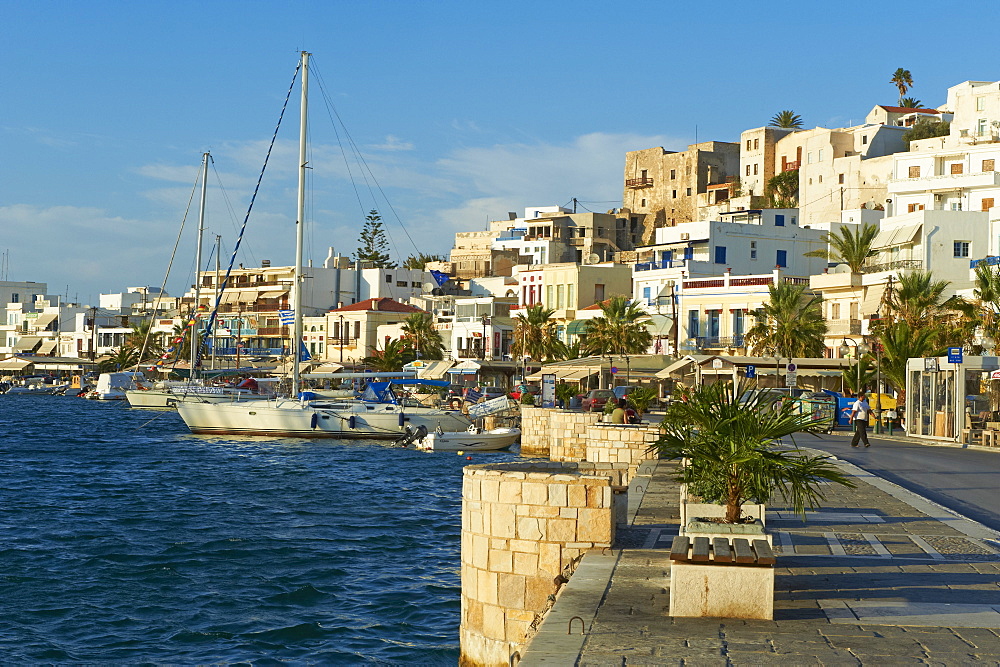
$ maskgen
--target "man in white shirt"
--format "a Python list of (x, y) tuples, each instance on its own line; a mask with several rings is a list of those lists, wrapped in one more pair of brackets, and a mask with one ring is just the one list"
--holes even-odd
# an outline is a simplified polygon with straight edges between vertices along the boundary
[(850, 416), (850, 420), (855, 426), (855, 432), (850, 446), (855, 447), (859, 447), (859, 441), (863, 440), (865, 448), (870, 446), (867, 434), (867, 428), (871, 413), (871, 408), (864, 393), (859, 393), (857, 399), (852, 406)]

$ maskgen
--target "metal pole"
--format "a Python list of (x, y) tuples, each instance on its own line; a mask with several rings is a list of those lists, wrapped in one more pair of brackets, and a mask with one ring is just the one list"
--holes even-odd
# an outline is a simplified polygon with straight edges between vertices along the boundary
[(343, 352), (345, 335), (344, 326), (344, 317), (341, 313), (339, 316), (340, 324), (339, 322), (338, 340), (340, 352), (340, 360), (341, 366), (343, 363)]
[(301, 55), (302, 63), (300, 122), (298, 186), (296, 232), (296, 244), (295, 265), (293, 269), (293, 300), (292, 307), (294, 318), (292, 337), (292, 352), (293, 370), (292, 375), (293, 397), (298, 398), (300, 387), (300, 371), (299, 366), (302, 335), (302, 271), (304, 236), (305, 184), (307, 164), (307, 154), (306, 150), (307, 132), (308, 71), (309, 53), (303, 51)]
[(882, 430), (881, 385), (881, 369), (880, 365), (881, 355), (877, 339), (873, 344), (875, 348), (877, 369), (876, 374), (876, 413), (878, 416), (874, 428), (874, 434), (881, 434)]

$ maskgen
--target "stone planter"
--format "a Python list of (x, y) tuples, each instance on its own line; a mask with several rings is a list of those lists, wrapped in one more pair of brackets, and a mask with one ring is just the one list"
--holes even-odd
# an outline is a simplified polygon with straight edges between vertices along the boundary
[(750, 563), (717, 562), (712, 561), (671, 560), (670, 576), (669, 615), (675, 617), (726, 618), (773, 620), (774, 584), (774, 568), (769, 565)]
[[(680, 506), (681, 534), (684, 534), (684, 527), (693, 520), (699, 517), (710, 518), (721, 518), (725, 516), (725, 507), (719, 504), (698, 502), (691, 497), (685, 499), (686, 493), (682, 495)], [(750, 517), (759, 521), (762, 525), (766, 524), (766, 506), (762, 504), (743, 504), (741, 508), (741, 515)]]
[[(688, 519), (686, 523), (682, 525), (682, 534), (690, 538), (701, 537), (713, 538), (720, 537), (731, 539), (736, 538), (744, 538), (750, 540), (763, 539), (772, 545), (772, 536), (766, 532), (763, 522), (759, 519), (755, 519), (753, 523), (735, 524), (718, 523), (708, 520), (699, 519), (710, 519), (723, 516), (724, 511), (723, 507), (717, 505), (723, 512), (717, 515), (701, 516), (695, 515)], [(763, 505), (756, 505), (760, 507), (763, 512)]]

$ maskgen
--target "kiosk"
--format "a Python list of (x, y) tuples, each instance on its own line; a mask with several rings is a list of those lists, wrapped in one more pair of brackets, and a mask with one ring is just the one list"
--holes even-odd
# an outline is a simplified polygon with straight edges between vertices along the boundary
[(954, 441), (971, 440), (974, 430), (988, 429), (991, 422), (980, 416), (985, 412), (992, 415), (1000, 406), (991, 404), (982, 395), (989, 395), (989, 387), (992, 376), (1000, 367), (1000, 357), (991, 357), (954, 355), (950, 357), (911, 358), (907, 362), (905, 408), (899, 412), (905, 419), (905, 431), (910, 436)]

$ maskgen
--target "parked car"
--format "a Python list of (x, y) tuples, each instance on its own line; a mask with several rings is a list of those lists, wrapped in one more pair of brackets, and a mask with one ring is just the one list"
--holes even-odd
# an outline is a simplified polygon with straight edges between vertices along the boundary
[(591, 391), (582, 399), (581, 406), (584, 411), (589, 411), (594, 412), (603, 410), (605, 403), (609, 400), (615, 400), (615, 394), (612, 390), (604, 389), (596, 389)]
[(625, 397), (635, 389), (638, 387), (629, 385), (624, 385), (612, 388), (616, 399), (620, 399)]
[(525, 385), (521, 384), (508, 395), (515, 400), (520, 400), (522, 394), (521, 389), (522, 387), (526, 389), (526, 393), (532, 394), (536, 397), (540, 395), (540, 387), (536, 385)]
[(481, 388), (482, 393), (485, 400), (488, 400), (500, 397), (506, 395), (507, 392), (503, 389), (498, 387), (492, 386), (486, 386)]

